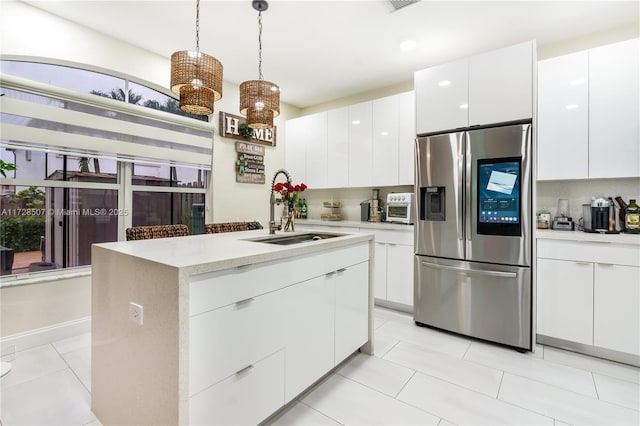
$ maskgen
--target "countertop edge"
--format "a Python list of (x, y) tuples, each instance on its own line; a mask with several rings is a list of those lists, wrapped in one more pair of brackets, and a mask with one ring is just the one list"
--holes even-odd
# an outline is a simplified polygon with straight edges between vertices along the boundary
[(397, 230), (413, 232), (414, 228), (414, 225), (410, 225), (398, 223), (384, 222), (369, 222), (345, 220), (335, 221), (316, 219), (297, 219), (295, 223), (302, 226), (307, 225), (314, 226), (316, 225), (332, 227), (350, 227), (366, 229), (387, 230)]
[(543, 230), (537, 229), (535, 232), (535, 239), (546, 239), (570, 241), (583, 242), (612, 243), (632, 245), (640, 246), (640, 235), (636, 234), (610, 234), (588, 233), (580, 231), (571, 231)]
[[(209, 234), (151, 240), (145, 240), (144, 247), (140, 247), (139, 241), (93, 244), (96, 248), (113, 251), (134, 257), (143, 261), (164, 265), (178, 269), (180, 274), (193, 275), (228, 269), (254, 264), (280, 260), (375, 240), (372, 234), (358, 233), (347, 233), (341, 237), (286, 246), (281, 246), (270, 244), (262, 244), (251, 241), (242, 241), (267, 235), (264, 230), (217, 234)], [(164, 248), (175, 249), (175, 244), (188, 246), (204, 239), (220, 242), (211, 246), (203, 245), (204, 249), (210, 249), (217, 245), (224, 246), (228, 241), (229, 250), (217, 248), (218, 252), (213, 254), (211, 259), (194, 259), (188, 256), (182, 259), (166, 257), (151, 253), (145, 256), (141, 251), (153, 244), (156, 253)], [(294, 232), (293, 234), (304, 232)]]

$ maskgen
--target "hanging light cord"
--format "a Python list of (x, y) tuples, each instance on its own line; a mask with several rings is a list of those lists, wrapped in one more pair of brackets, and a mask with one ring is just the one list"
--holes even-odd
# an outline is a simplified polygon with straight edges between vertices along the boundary
[(259, 62), (258, 66), (259, 74), (259, 80), (263, 80), (262, 67), (262, 14), (261, 16), (262, 11), (259, 11), (258, 18), (259, 38), (258, 36), (259, 52)]
[(200, 8), (200, 0), (197, 0), (196, 5), (196, 51), (199, 55), (199, 28)]

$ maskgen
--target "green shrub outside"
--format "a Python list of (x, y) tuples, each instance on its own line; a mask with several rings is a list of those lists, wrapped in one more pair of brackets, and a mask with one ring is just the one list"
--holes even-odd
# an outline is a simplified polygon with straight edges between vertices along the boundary
[(35, 251), (40, 249), (40, 240), (45, 231), (45, 216), (15, 216), (3, 218), (0, 222), (0, 245), (12, 249), (16, 252)]

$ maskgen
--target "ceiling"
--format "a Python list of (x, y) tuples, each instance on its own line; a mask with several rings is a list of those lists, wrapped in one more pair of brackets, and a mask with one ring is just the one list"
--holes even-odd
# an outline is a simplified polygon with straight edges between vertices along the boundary
[[(267, 11), (263, 13), (263, 77), (280, 85), (284, 102), (303, 108), (363, 92), (413, 80), (413, 71), (459, 58), (536, 38), (539, 48), (610, 30), (639, 24), (639, 1), (422, 1), (395, 11), (388, 1), (271, 0)], [(174, 51), (195, 49), (195, 0), (120, 1), (86, 0), (75, 1), (25, 0), (29, 4), (168, 58)], [(201, 0), (200, 25), (200, 50), (218, 58), (224, 65), (224, 80), (237, 83), (258, 77), (258, 35), (257, 12), (252, 8), (250, 0)], [(409, 52), (400, 51), (399, 44), (406, 39), (417, 40), (417, 48)]]

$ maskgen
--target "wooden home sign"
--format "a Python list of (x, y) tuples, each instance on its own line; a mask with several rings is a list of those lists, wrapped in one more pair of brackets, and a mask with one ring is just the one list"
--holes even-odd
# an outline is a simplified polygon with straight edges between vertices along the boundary
[[(253, 129), (246, 127), (243, 129), (243, 123), (246, 125), (246, 118), (244, 117), (223, 112), (219, 112), (219, 136), (253, 143), (275, 147), (276, 145), (276, 126), (268, 129)], [(243, 134), (243, 130), (247, 133), (248, 134)]]
[(246, 183), (263, 184), (265, 183), (264, 160), (265, 148), (266, 147), (244, 142), (235, 142), (237, 155), (236, 166), (236, 182)]

